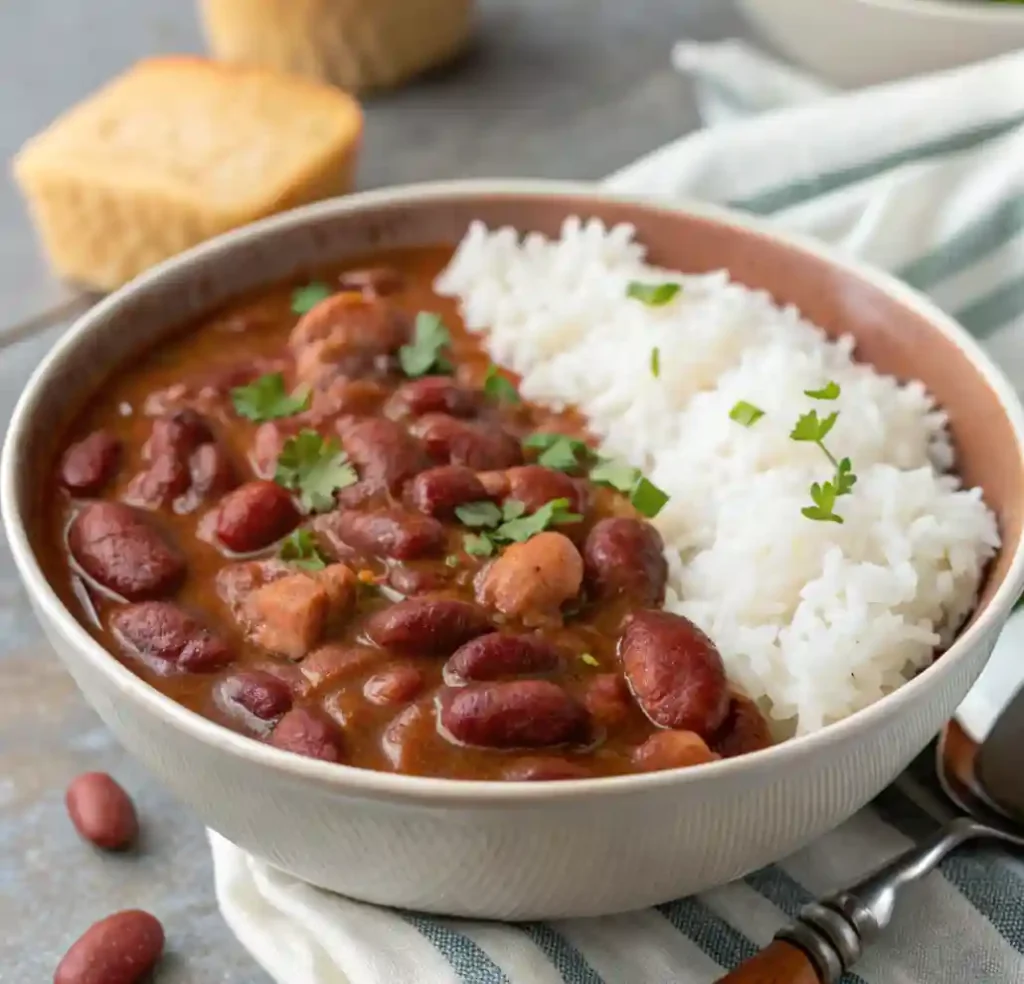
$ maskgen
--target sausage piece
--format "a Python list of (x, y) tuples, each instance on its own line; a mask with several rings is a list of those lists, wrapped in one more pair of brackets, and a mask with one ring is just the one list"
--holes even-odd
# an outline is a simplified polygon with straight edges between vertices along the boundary
[(118, 609), (111, 618), (111, 630), (126, 652), (136, 653), (165, 665), (162, 669), (201, 673), (216, 671), (231, 661), (232, 653), (226, 642), (190, 614), (173, 603), (161, 601), (148, 601)]
[(60, 481), (71, 493), (81, 496), (95, 495), (108, 483), (117, 470), (121, 454), (121, 443), (105, 430), (96, 430), (67, 449), (62, 458), (60, 469)]
[(583, 562), (577, 549), (567, 537), (558, 532), (542, 532), (523, 543), (513, 544), (483, 572), (478, 584), (477, 598), (480, 603), (506, 615), (520, 618), (525, 624), (538, 624), (557, 616), (561, 605), (578, 594), (583, 578)]
[(695, 732), (703, 738), (712, 736), (724, 721), (729, 707), (729, 696), (725, 671), (721, 657), (713, 643), (698, 627), (684, 617), (661, 611), (646, 610), (635, 613), (628, 622), (619, 642), (619, 650), (626, 678), (640, 707), (651, 721), (660, 727)]
[(441, 728), (457, 742), (465, 745), (496, 748), (534, 748), (586, 742), (589, 736), (589, 716), (584, 708), (555, 683), (544, 680), (521, 680), (508, 682), (476, 683), (457, 689), (442, 689), (438, 699), (438, 717)]
[(663, 555), (664, 543), (658, 531), (650, 524), (641, 520), (623, 517), (602, 519), (594, 525), (587, 537), (583, 549), (586, 585), (591, 596), (596, 599), (607, 599), (623, 594), (643, 607), (656, 607), (663, 602), (668, 573), (667, 563)]
[(113, 502), (93, 502), (80, 510), (69, 528), (68, 544), (73, 557), (85, 572), (98, 583), (129, 601), (135, 601), (170, 593), (178, 586), (185, 574), (185, 561), (181, 555), (143, 513), (127, 505)]
[(482, 609), (472, 603), (459, 600), (427, 597), (406, 600), (371, 616), (366, 625), (366, 635), (378, 646), (413, 655), (447, 656), (464, 643), (491, 630), (492, 626), (490, 619)]

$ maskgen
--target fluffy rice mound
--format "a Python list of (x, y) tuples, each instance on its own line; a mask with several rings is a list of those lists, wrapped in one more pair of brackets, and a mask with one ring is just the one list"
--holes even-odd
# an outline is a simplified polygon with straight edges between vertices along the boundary
[[(853, 339), (832, 340), (792, 308), (779, 308), (768, 295), (731, 282), (726, 272), (689, 276), (648, 266), (632, 228), (569, 219), (556, 241), (473, 225), (437, 285), (438, 292), (458, 299), (468, 329), (482, 332), (493, 361), (521, 374), (524, 397), (556, 408), (573, 403), (586, 417), (605, 454), (628, 460), (672, 497), (654, 522), (664, 537), (671, 575), (665, 607), (695, 621), (717, 642), (732, 680), (763, 705), (781, 733), (810, 733), (878, 700), (929, 663), (936, 648), (947, 645), (974, 605), (985, 566), (999, 545), (998, 528), (978, 489), (963, 490), (957, 477), (945, 417), (919, 382), (901, 383), (853, 360)], [(832, 478), (832, 468), (818, 447), (789, 438), (796, 420), (810, 409), (840, 414), (825, 443), (837, 457), (850, 457), (858, 480), (853, 492), (836, 502), (843, 524), (810, 520), (800, 510), (810, 504), (809, 486)], [(626, 296), (631, 281), (679, 283), (683, 288), (670, 303), (654, 308)], [(747, 401), (765, 412), (753, 426), (743, 427), (728, 416), (737, 401)], [(834, 403), (816, 403), (803, 393), (837, 382), (842, 394)], [(651, 351), (661, 353), (658, 379), (651, 372)]]

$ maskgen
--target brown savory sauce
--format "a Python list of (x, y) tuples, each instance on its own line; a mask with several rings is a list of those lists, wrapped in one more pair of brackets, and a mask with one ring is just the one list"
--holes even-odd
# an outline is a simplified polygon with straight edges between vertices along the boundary
[(53, 472), (44, 563), (53, 581), (98, 640), (145, 681), (187, 707), (237, 731), (287, 750), (370, 769), (469, 779), (570, 778), (685, 766), (765, 746), (768, 731), (754, 704), (730, 690), (714, 644), (685, 619), (661, 612), (666, 574), (659, 535), (622, 492), (587, 477), (594, 461), (581, 419), (519, 400), (513, 377), (498, 373), (449, 300), (433, 294), (431, 283), (450, 257), (447, 249), (422, 249), (375, 256), (371, 265), (323, 274), (315, 286), (288, 285), (222, 311), (113, 376), (76, 421)]

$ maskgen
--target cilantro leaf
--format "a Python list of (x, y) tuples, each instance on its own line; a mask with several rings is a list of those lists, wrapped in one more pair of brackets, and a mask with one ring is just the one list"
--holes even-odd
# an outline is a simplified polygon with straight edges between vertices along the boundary
[(730, 419), (748, 428), (758, 421), (764, 415), (764, 411), (752, 404), (748, 402), (740, 400), (734, 405), (729, 414)]
[(520, 517), (526, 512), (526, 504), (519, 500), (510, 498), (504, 502), (502, 510), (502, 520), (509, 521)]
[(633, 281), (628, 284), (626, 292), (627, 297), (638, 300), (648, 306), (659, 307), (666, 305), (683, 289), (680, 284), (673, 282), (665, 282), (658, 284), (648, 284), (637, 281)]
[(840, 385), (833, 381), (829, 381), (823, 389), (815, 390), (805, 390), (804, 394), (812, 399), (823, 400), (834, 400), (838, 398), (841, 392)]
[(493, 528), (501, 522), (503, 517), (502, 511), (491, 501), (477, 501), (458, 506), (455, 510), (456, 517), (465, 525), (474, 528)]
[(656, 346), (651, 350), (650, 359), (650, 368), (652, 376), (656, 379), (660, 377), (660, 348)]
[(299, 492), (301, 506), (308, 512), (321, 512), (330, 510), (335, 505), (334, 492), (356, 483), (358, 479), (357, 474), (338, 444), (333, 440), (325, 440), (313, 430), (305, 429), (286, 441), (279, 456), (274, 480), (286, 488)]
[(492, 533), (495, 540), (522, 543), (551, 526), (579, 522), (584, 517), (570, 511), (570, 501), (564, 497), (547, 502), (531, 515), (518, 517), (504, 522)]
[(630, 500), (634, 507), (646, 518), (655, 518), (669, 500), (669, 496), (646, 478), (641, 476), (636, 483), (630, 495)]
[(452, 372), (452, 365), (441, 351), (451, 343), (450, 332), (444, 325), (439, 315), (429, 312), (420, 312), (416, 317), (413, 341), (399, 349), (399, 359), (402, 370), (408, 376), (414, 378), (431, 373), (444, 374)]
[(463, 536), (463, 548), (467, 554), (474, 556), (487, 557), (491, 556), (494, 552), (495, 548), (493, 543), (488, 536), (470, 533)]
[(545, 467), (561, 471), (569, 471), (578, 467), (580, 463), (577, 457), (577, 452), (587, 447), (581, 442), (565, 437), (552, 444), (539, 455), (537, 463)]
[(298, 528), (282, 541), (278, 555), (280, 559), (290, 563), (304, 570), (315, 571), (324, 569), (327, 565), (326, 561), (319, 549), (314, 535), (309, 530)]
[(265, 374), (248, 385), (232, 388), (231, 397), (236, 412), (241, 416), (253, 421), (260, 422), (287, 417), (304, 411), (309, 406), (310, 390), (308, 386), (300, 386), (290, 396), (286, 393), (282, 373)]
[(313, 282), (305, 286), (297, 288), (293, 291), (291, 299), (291, 310), (298, 315), (303, 315), (332, 294), (331, 288), (321, 282)]
[(517, 404), (522, 401), (514, 384), (502, 375), (498, 367), (493, 363), (489, 365), (484, 381), (483, 390), (486, 397), (497, 403)]
[(602, 459), (591, 469), (589, 477), (592, 482), (609, 486), (620, 492), (629, 494), (638, 480), (639, 472), (630, 466), (613, 459)]

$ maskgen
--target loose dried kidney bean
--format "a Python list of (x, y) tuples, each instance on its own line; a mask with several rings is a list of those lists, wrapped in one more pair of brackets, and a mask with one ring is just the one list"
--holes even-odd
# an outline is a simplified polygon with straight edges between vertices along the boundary
[(392, 268), (384, 267), (376, 267), (342, 272), (338, 278), (339, 288), (344, 291), (361, 291), (368, 294), (381, 297), (397, 293), (403, 288), (403, 279), (401, 274)]
[(506, 473), (508, 484), (507, 497), (523, 502), (528, 513), (534, 513), (548, 502), (558, 499), (568, 499), (570, 512), (582, 514), (586, 511), (587, 499), (583, 485), (564, 473), (538, 465), (526, 465), (509, 469)]
[(383, 301), (360, 297), (350, 293), (338, 293), (321, 301), (299, 319), (289, 336), (289, 345), (295, 350), (323, 341), (331, 341), (341, 374), (357, 377), (365, 374), (367, 362), (371, 362), (376, 356), (395, 352), (410, 339), (410, 326), (409, 316)]
[(582, 764), (558, 757), (521, 758), (503, 771), (502, 778), (508, 781), (554, 781), (587, 778), (591, 778), (594, 774)]
[(583, 561), (573, 543), (563, 534), (548, 531), (541, 533), (522, 543), (513, 544), (483, 572), (477, 586), (477, 599), (481, 604), (522, 620), (525, 624), (536, 625), (556, 617), (562, 604), (577, 596), (583, 579)]
[(345, 450), (356, 467), (361, 479), (373, 489), (386, 489), (395, 494), (399, 493), (404, 483), (431, 465), (422, 445), (402, 426), (384, 417), (353, 422), (340, 421), (339, 432)]
[(148, 601), (117, 609), (111, 618), (111, 628), (115, 636), (126, 650), (169, 665), (165, 668), (199, 673), (212, 672), (231, 662), (233, 655), (227, 643), (191, 615), (173, 603), (160, 601)]
[(389, 508), (367, 512), (343, 511), (337, 513), (334, 526), (339, 537), (362, 555), (408, 560), (439, 554), (444, 550), (446, 539), (444, 527), (435, 519), (398, 508)]
[(439, 725), (457, 742), (471, 746), (500, 748), (532, 748), (587, 742), (591, 724), (586, 709), (555, 683), (544, 680), (521, 680), (506, 682), (476, 683), (457, 689), (444, 688), (438, 698)]
[(429, 455), (439, 462), (465, 466), (477, 471), (484, 471), (508, 468), (522, 463), (523, 457), (519, 441), (497, 424), (469, 422), (444, 414), (431, 413), (417, 419), (410, 428), (413, 434), (423, 441)]
[(406, 488), (406, 497), (411, 506), (421, 512), (440, 519), (451, 519), (454, 515), (456, 507), (470, 502), (486, 500), (490, 497), (483, 484), (472, 469), (461, 466), (450, 465), (428, 469), (413, 478)]
[(216, 537), (229, 549), (237, 553), (248, 553), (267, 546), (289, 533), (297, 526), (301, 518), (289, 492), (281, 486), (271, 481), (257, 480), (245, 484), (232, 491), (222, 499), (217, 510)]
[(285, 713), (274, 728), (269, 740), (274, 747), (300, 755), (338, 763), (343, 760), (343, 737), (339, 728), (325, 714), (309, 708), (299, 707)]
[(410, 416), (417, 417), (430, 413), (441, 413), (456, 417), (471, 417), (476, 415), (482, 404), (482, 393), (463, 387), (450, 378), (441, 376), (428, 376), (402, 385), (394, 393), (385, 407), (385, 413), (390, 417), (397, 419)]
[(663, 554), (664, 544), (658, 531), (649, 523), (633, 518), (605, 518), (596, 523), (587, 536), (584, 546), (585, 579), (587, 588), (594, 598), (604, 599), (623, 594), (641, 605), (653, 607), (663, 603), (668, 573), (667, 563)]
[(466, 641), (492, 630), (492, 624), (486, 613), (476, 605), (462, 600), (431, 598), (406, 599), (371, 616), (366, 625), (366, 635), (378, 646), (413, 655), (447, 656)]
[(739, 756), (770, 747), (773, 743), (770, 729), (768, 723), (755, 702), (744, 695), (734, 693), (731, 698), (729, 710), (725, 720), (712, 740), (712, 748), (724, 758)]
[(417, 667), (407, 664), (399, 664), (387, 668), (369, 678), (364, 685), (363, 692), (366, 699), (374, 704), (383, 706), (408, 702), (417, 696), (424, 686), (423, 672)]
[(629, 716), (632, 704), (632, 698), (624, 679), (618, 673), (605, 673), (597, 675), (588, 681), (583, 696), (583, 702), (594, 720), (605, 727), (613, 727), (619, 724)]
[(73, 944), (59, 964), (54, 975), (54, 984), (140, 984), (160, 959), (164, 944), (164, 933), (160, 922), (153, 916), (141, 910), (125, 910), (107, 917), (94, 924)]
[(114, 476), (119, 464), (121, 453), (121, 444), (113, 435), (103, 430), (96, 430), (67, 449), (62, 459), (60, 469), (60, 481), (73, 494), (84, 496), (96, 494)]
[(83, 507), (72, 522), (68, 534), (68, 546), (77, 564), (94, 580), (127, 600), (137, 600), (172, 592), (185, 575), (185, 559), (144, 514), (125, 504), (112, 502), (94, 502)]
[(550, 672), (559, 666), (560, 655), (556, 647), (539, 636), (489, 633), (464, 644), (449, 659), (445, 667), (444, 674), (446, 681), (453, 685), (469, 681), (488, 681), (511, 676)]
[(292, 689), (284, 680), (266, 671), (254, 670), (246, 670), (231, 675), (221, 682), (220, 691), (225, 701), (238, 705), (251, 714), (263, 721), (270, 721), (282, 715), (291, 709), (293, 701)]
[(77, 776), (68, 787), (65, 796), (66, 809), (77, 832), (84, 838), (98, 847), (113, 851), (126, 849), (134, 842), (138, 833), (138, 821), (133, 803), (122, 787), (107, 773), (91, 772)]
[(314, 688), (358, 673), (382, 661), (384, 657), (380, 650), (362, 646), (330, 643), (313, 650), (298, 666)]
[(684, 617), (666, 612), (649, 610), (638, 612), (631, 617), (619, 642), (619, 650), (627, 680), (642, 710), (652, 722), (662, 727), (695, 732), (703, 737), (713, 735), (725, 719), (730, 704), (724, 667), (720, 656), (712, 641), (696, 626)]
[(672, 730), (655, 733), (633, 752), (633, 763), (640, 771), (656, 771), (693, 766), (716, 760), (720, 757), (710, 750), (702, 738), (692, 731), (680, 730)]

